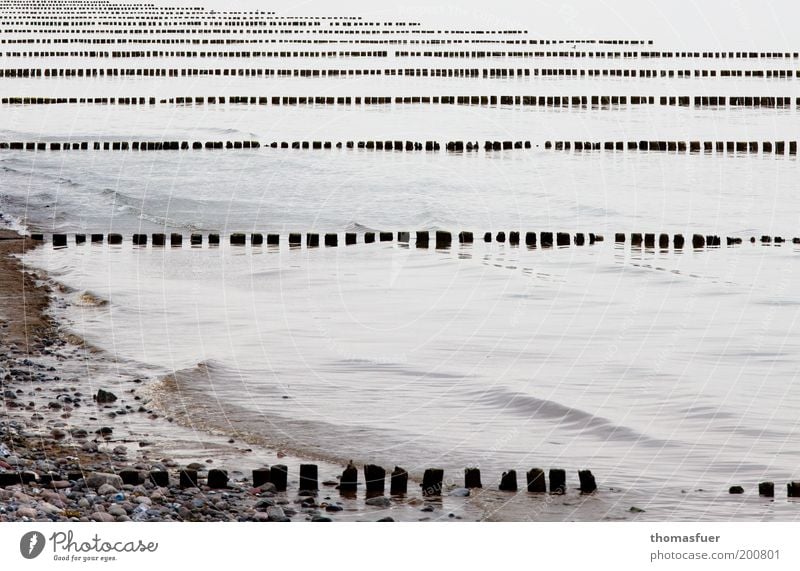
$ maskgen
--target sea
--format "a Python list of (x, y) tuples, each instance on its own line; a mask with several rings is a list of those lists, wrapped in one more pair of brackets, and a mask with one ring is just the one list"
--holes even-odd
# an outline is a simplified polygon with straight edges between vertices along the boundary
[[(567, 107), (408, 104), (372, 105), (2, 105), (0, 141), (261, 140), (262, 148), (170, 151), (0, 151), (0, 208), (6, 222), (25, 232), (70, 233), (69, 247), (54, 249), (49, 242), (25, 255), (25, 263), (63, 286), (54, 314), (64, 327), (171, 394), (175, 409), (202, 411), (209, 429), (254, 438), (266, 448), (329, 461), (402, 465), (416, 478), (428, 467), (440, 467), (457, 479), (467, 466), (479, 466), (489, 484), (510, 468), (521, 474), (532, 468), (591, 469), (601, 489), (647, 506), (652, 519), (797, 519), (798, 507), (784, 498), (784, 483), (799, 476), (800, 270), (798, 173), (797, 155), (546, 150), (549, 140), (790, 141), (800, 130), (798, 79), (736, 78), (517, 77), (492, 79), (370, 76), (352, 77), (35, 78), (2, 80), (0, 97), (393, 96), (492, 95), (584, 96), (789, 96), (793, 105), (784, 109), (645, 105)], [(119, 60), (112, 65), (331, 68), (442, 67), (732, 69), (795, 69), (798, 60), (499, 58), (472, 60), (390, 56), (386, 58), (302, 58), (233, 62), (231, 58)], [(531, 148), (492, 152), (401, 152), (335, 148), (337, 140), (531, 141)], [(589, 232), (605, 238), (590, 245), (546, 248), (483, 240), (484, 232)], [(440, 249), (416, 247), (415, 231), (473, 231), (476, 241)], [(567, 519), (626, 518), (630, 500), (583, 512), (567, 506), (553, 517)], [(630, 232), (686, 235), (684, 249), (632, 246)], [(338, 247), (288, 247), (289, 233), (339, 233)], [(132, 233), (183, 233), (181, 247), (133, 246)], [(228, 244), (227, 234), (280, 233), (280, 246)], [(124, 244), (73, 244), (72, 233), (124, 234)], [(270, 149), (264, 141), (334, 141), (334, 149)], [(47, 67), (103, 67), (91, 58), (52, 58)], [(779, 500), (759, 499), (752, 489), (763, 480), (777, 482)], [(722, 236), (720, 247), (690, 248), (692, 234)], [(221, 233), (220, 245), (190, 246), (191, 233)], [(364, 243), (365, 232), (395, 232), (393, 241)], [(748, 487), (749, 498), (733, 502), (726, 493), (733, 484)], [(786, 237), (786, 243), (761, 243), (762, 235)], [(344, 246), (345, 232), (357, 233), (358, 244)], [(679, 49), (686, 46), (655, 45), (623, 49)], [(15, 58), (13, 65), (39, 65), (35, 58)], [(741, 237), (743, 243), (728, 247), (726, 237)], [(397, 241), (396, 232), (410, 232), (409, 242)], [(309, 49), (283, 43), (279, 49)]]

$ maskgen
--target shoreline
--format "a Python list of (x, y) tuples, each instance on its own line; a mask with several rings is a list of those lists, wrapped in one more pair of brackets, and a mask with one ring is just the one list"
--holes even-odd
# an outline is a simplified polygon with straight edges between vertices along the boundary
[[(3, 413), (0, 426), (0, 474), (27, 472), (36, 474), (36, 480), (0, 488), (0, 521), (354, 521), (495, 520), (495, 511), (505, 504), (504, 495), (488, 490), (469, 499), (454, 483), (446, 481), (442, 496), (423, 497), (415, 480), (409, 479), (409, 494), (396, 498), (387, 496), (366, 497), (362, 472), (356, 494), (341, 496), (336, 486), (344, 466), (253, 445), (194, 422), (191, 415), (165, 416), (176, 407), (159, 407), (156, 385), (125, 371), (125, 364), (84, 343), (79, 337), (62, 329), (49, 310), (60, 302), (47, 277), (26, 267), (20, 256), (39, 244), (12, 230), (0, 229), (0, 347), (5, 350), (0, 360)], [(288, 491), (278, 492), (271, 483), (253, 489), (249, 470), (265, 467), (266, 463), (288, 467)], [(319, 492), (298, 492), (300, 464), (314, 463), (319, 469)], [(227, 489), (211, 489), (205, 484), (209, 469), (227, 470), (230, 479)], [(199, 487), (181, 489), (177, 476), (182, 469), (198, 470)], [(168, 471), (169, 486), (156, 486), (147, 475), (152, 471)], [(139, 471), (140, 484), (124, 484), (119, 475), (123, 470)], [(113, 402), (97, 403), (99, 389), (114, 394)], [(491, 508), (478, 498), (485, 495), (497, 507)], [(79, 472), (83, 478), (68, 479)]]

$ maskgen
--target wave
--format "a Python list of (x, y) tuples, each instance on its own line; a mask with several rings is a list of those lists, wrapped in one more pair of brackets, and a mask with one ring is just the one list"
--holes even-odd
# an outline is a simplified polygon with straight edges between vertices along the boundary
[(652, 437), (629, 427), (617, 424), (608, 419), (577, 408), (571, 407), (552, 400), (542, 399), (527, 394), (499, 389), (494, 389), (489, 391), (474, 391), (476, 401), (486, 406), (502, 409), (506, 413), (510, 413), (525, 417), (553, 421), (558, 427), (590, 434), (600, 439), (610, 441), (624, 441), (660, 447), (675, 446), (675, 442)]
[(373, 232), (377, 231), (377, 230), (369, 226), (360, 223), (355, 221), (351, 221), (350, 223), (345, 226), (345, 231), (350, 232), (365, 232), (369, 231)]
[[(138, 219), (153, 223), (157, 226), (168, 228), (179, 228), (192, 231), (203, 230), (202, 225), (191, 221), (180, 221), (170, 217), (160, 215), (146, 211), (142, 206), (147, 203), (145, 198), (136, 197), (116, 189), (106, 187), (100, 190), (100, 194), (111, 203), (116, 205), (122, 211), (130, 213)], [(159, 199), (153, 198), (150, 202), (157, 203)]]
[[(376, 460), (375, 454), (386, 453), (396, 460), (395, 453), (401, 458), (413, 456), (412, 451), (419, 454), (421, 442), (418, 436), (396, 429), (390, 431), (357, 425), (334, 424), (318, 420), (302, 419), (272, 411), (266, 412), (232, 402), (235, 396), (225, 397), (224, 391), (216, 392), (213, 387), (235, 387), (235, 381), (251, 375), (247, 370), (234, 370), (215, 360), (207, 360), (169, 374), (149, 386), (148, 392), (154, 406), (183, 426), (209, 433), (230, 436), (252, 445), (281, 451), (298, 457), (344, 465), (351, 459), (360, 464)], [(282, 399), (287, 396), (283, 385), (278, 384), (270, 386), (265, 382), (259, 389), (268, 398)], [(415, 479), (419, 476), (413, 469), (409, 469), (410, 478)], [(383, 461), (387, 465), (392, 461), (387, 457)], [(362, 457), (368, 452), (371, 457)]]

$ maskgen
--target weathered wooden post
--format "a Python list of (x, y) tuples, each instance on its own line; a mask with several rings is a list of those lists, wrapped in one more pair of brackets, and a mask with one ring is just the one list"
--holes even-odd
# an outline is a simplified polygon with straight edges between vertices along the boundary
[(578, 473), (580, 485), (580, 489), (581, 493), (586, 494), (594, 493), (597, 489), (596, 481), (593, 475), (590, 470), (580, 470)]
[(384, 469), (380, 466), (369, 464), (364, 466), (365, 485), (367, 494), (372, 494), (383, 495), (385, 488), (385, 478), (386, 474)]
[(300, 464), (299, 491), (318, 491), (318, 467), (314, 464)]
[(499, 490), (504, 491), (510, 491), (514, 492), (518, 491), (516, 470), (509, 470), (502, 474), (500, 483)]
[(446, 249), (450, 248), (452, 241), (452, 236), (450, 232), (444, 231), (436, 231), (436, 249)]
[(275, 486), (275, 490), (279, 492), (286, 491), (288, 482), (288, 469), (286, 465), (274, 465), (270, 467), (270, 481)]
[(423, 482), (421, 485), (423, 496), (437, 496), (441, 495), (443, 480), (443, 475), (444, 473), (443, 469), (426, 469), (423, 476)]
[(181, 488), (198, 488), (198, 474), (197, 470), (183, 469), (179, 473), (179, 484)]
[(214, 489), (224, 489), (228, 487), (228, 475), (227, 471), (219, 469), (212, 469), (208, 471), (207, 481), (209, 488)]
[(465, 473), (464, 488), (482, 488), (480, 470), (477, 468), (466, 468)]
[(759, 485), (759, 495), (765, 497), (774, 497), (774, 482), (760, 482)]
[(154, 470), (149, 473), (150, 480), (153, 484), (159, 487), (169, 487), (169, 473), (164, 470)]
[(546, 482), (544, 472), (541, 468), (534, 468), (527, 472), (527, 491), (533, 493), (546, 493)]
[(407, 492), (408, 474), (405, 469), (396, 466), (391, 474), (390, 495), (405, 495)]
[(564, 469), (550, 469), (549, 473), (550, 487), (550, 494), (562, 494), (566, 493), (566, 473)]
[(271, 483), (271, 472), (269, 467), (263, 467), (252, 470), (252, 481), (253, 487), (259, 487), (266, 483)]
[(358, 471), (354, 464), (350, 461), (341, 475), (339, 489), (341, 494), (351, 494), (357, 492), (357, 481)]
[(416, 231), (416, 248), (429, 248), (429, 231)]

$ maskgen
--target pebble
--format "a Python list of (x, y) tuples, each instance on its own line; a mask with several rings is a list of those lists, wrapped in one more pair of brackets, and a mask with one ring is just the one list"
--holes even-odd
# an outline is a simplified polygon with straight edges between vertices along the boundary
[(91, 472), (85, 479), (86, 486), (90, 488), (98, 488), (105, 484), (109, 484), (115, 488), (121, 488), (123, 484), (121, 477), (115, 474), (96, 472)]
[(101, 485), (97, 489), (98, 494), (103, 495), (108, 495), (113, 494), (117, 492), (117, 488), (110, 484), (106, 483)]
[(268, 517), (268, 521), (282, 521), (286, 519), (286, 515), (284, 511), (281, 507), (277, 506), (271, 506), (267, 508), (266, 513)]
[(17, 509), (16, 513), (18, 517), (26, 517), (31, 519), (35, 519), (37, 514), (36, 509), (24, 507)]
[(113, 522), (115, 518), (109, 513), (98, 512), (94, 512), (89, 516), (92, 521), (99, 522)]

